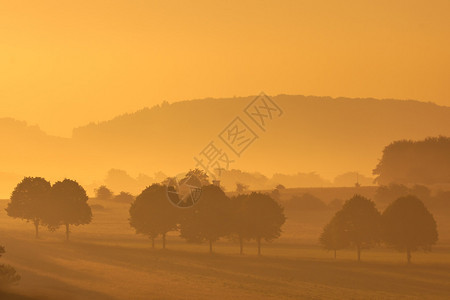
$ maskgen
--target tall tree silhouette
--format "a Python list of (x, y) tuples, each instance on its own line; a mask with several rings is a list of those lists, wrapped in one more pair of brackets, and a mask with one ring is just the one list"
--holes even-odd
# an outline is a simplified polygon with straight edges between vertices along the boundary
[(65, 225), (66, 231), (66, 240), (69, 240), (70, 229), (69, 226), (74, 225), (76, 226), (90, 223), (92, 219), (92, 214), (91, 209), (87, 202), (88, 201), (88, 197), (84, 188), (77, 183), (75, 180), (65, 179), (63, 181), (59, 181), (54, 184), (51, 189), (49, 210), (46, 217), (46, 222), (51, 229), (56, 229), (61, 225)]
[(231, 205), (230, 200), (225, 194), (220, 187), (213, 185), (208, 185), (203, 187), (202, 193), (199, 200), (196, 205), (186, 210), (180, 224), (180, 236), (190, 242), (197, 242), (208, 241), (210, 254), (213, 252), (213, 243), (222, 237), (230, 233), (230, 227)]
[(336, 213), (333, 223), (337, 235), (341, 236), (357, 249), (357, 258), (360, 262), (362, 249), (366, 249), (372, 247), (375, 243), (379, 241), (380, 235), (380, 214), (376, 208), (374, 202), (360, 195), (356, 195), (345, 202), (341, 210)]
[(261, 240), (271, 241), (277, 238), (281, 235), (281, 227), (285, 222), (286, 219), (283, 207), (267, 194), (253, 192), (247, 196), (243, 203), (242, 211), (245, 216), (243, 227), (245, 227), (249, 237), (256, 240), (258, 249), (258, 255), (261, 255)]
[(419, 249), (430, 250), (431, 246), (437, 242), (438, 238), (437, 226), (433, 216), (424, 205), (416, 196), (408, 196), (399, 198), (388, 206), (382, 215), (382, 237), (385, 242), (401, 251), (406, 251), (407, 263), (411, 263), (411, 252)]
[(8, 216), (24, 219), (28, 221), (32, 221), (35, 227), (35, 235), (37, 239), (39, 235), (39, 225), (42, 221), (42, 219), (48, 206), (49, 195), (50, 195), (51, 184), (43, 178), (39, 177), (25, 177), (15, 188), (11, 196), (10, 201), (6, 209)]
[(167, 191), (165, 186), (158, 184), (154, 184), (142, 191), (142, 193), (136, 197), (129, 210), (130, 216), (129, 221), (131, 226), (135, 229), (137, 234), (143, 234), (148, 236), (152, 241), (152, 248), (154, 248), (154, 240), (158, 235), (162, 235), (163, 249), (166, 245), (166, 234), (171, 231), (176, 230), (180, 214), (180, 209), (176, 208), (170, 203), (167, 195)]

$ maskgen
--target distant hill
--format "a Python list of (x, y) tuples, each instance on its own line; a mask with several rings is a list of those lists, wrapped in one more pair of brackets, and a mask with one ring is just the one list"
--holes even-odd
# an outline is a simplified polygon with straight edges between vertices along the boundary
[[(376, 165), (384, 147), (396, 139), (421, 139), (429, 136), (450, 135), (450, 108), (416, 101), (333, 98), (279, 95), (272, 98), (284, 111), (283, 115), (269, 124), (266, 132), (254, 128), (259, 137), (241, 156), (232, 167), (244, 170), (259, 171), (267, 174), (278, 173), (316, 172), (326, 176), (354, 170), (369, 174)], [(247, 122), (243, 109), (253, 100), (254, 96), (241, 98), (219, 99), (205, 99), (179, 102), (142, 110), (135, 113), (121, 116), (109, 121), (74, 129), (73, 138), (77, 143), (89, 145), (108, 153), (113, 161), (121, 161), (122, 167), (127, 170), (162, 170), (168, 173), (179, 171), (194, 165), (193, 156), (197, 154), (226, 127), (234, 117), (239, 116)], [(248, 126), (256, 125), (248, 121)], [(232, 152), (224, 146), (225, 151)]]
[[(283, 109), (283, 115), (269, 123), (265, 133), (242, 112), (255, 96), (224, 99), (203, 99), (164, 104), (117, 117), (111, 120), (74, 129), (72, 138), (67, 139), (47, 135), (39, 129), (11, 119), (0, 119), (0, 137), (4, 142), (0, 152), (0, 172), (20, 174), (37, 174), (59, 178), (66, 176), (81, 178), (87, 182), (103, 178), (109, 169), (114, 168), (125, 170), (136, 177), (139, 173), (152, 174), (158, 170), (168, 174), (175, 174), (195, 166), (193, 157), (213, 141), (235, 161), (230, 168), (270, 175), (276, 173), (292, 174), (314, 172), (330, 180), (336, 175), (349, 171), (358, 171), (369, 176), (381, 157), (383, 148), (393, 141), (403, 139), (423, 139), (429, 136), (450, 136), (450, 108), (417, 101), (359, 99), (279, 95), (271, 98)], [(239, 157), (235, 156), (217, 136), (238, 115), (260, 137)]]

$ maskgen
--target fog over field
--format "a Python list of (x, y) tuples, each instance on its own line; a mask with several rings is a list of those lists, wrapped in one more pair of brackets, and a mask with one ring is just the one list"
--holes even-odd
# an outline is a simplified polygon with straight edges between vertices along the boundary
[(122, 0), (36, 1), (0, 1), (0, 300), (51, 300), (246, 299), (450, 299), (450, 1), (446, 0), (418, 1), (255, 0), (129, 1)]

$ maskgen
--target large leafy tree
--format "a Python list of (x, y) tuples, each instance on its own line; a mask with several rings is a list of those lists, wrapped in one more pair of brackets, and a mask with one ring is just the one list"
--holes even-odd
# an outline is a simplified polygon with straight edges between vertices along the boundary
[(154, 240), (158, 235), (162, 235), (163, 247), (165, 249), (166, 241), (166, 234), (171, 231), (176, 230), (180, 214), (180, 209), (175, 207), (170, 203), (167, 195), (167, 191), (165, 186), (158, 184), (154, 184), (142, 191), (142, 193), (136, 197), (135, 201), (132, 203), (129, 211), (130, 215), (129, 221), (131, 226), (135, 229), (137, 234), (143, 234), (149, 237), (152, 241), (152, 246), (154, 249)]
[(25, 177), (15, 188), (11, 196), (10, 201), (6, 209), (8, 216), (24, 219), (33, 222), (35, 229), (35, 235), (37, 239), (39, 235), (39, 226), (42, 222), (43, 217), (48, 206), (48, 202), (50, 193), (51, 185), (48, 181), (40, 177)]
[(258, 255), (261, 255), (261, 240), (271, 241), (277, 238), (281, 235), (281, 227), (285, 222), (286, 219), (283, 207), (267, 194), (252, 192), (251, 194), (247, 195), (242, 203), (241, 213), (245, 216), (241, 220), (241, 229), (244, 233), (244, 237), (256, 240), (258, 248)]
[(210, 253), (213, 253), (213, 243), (222, 237), (230, 233), (230, 225), (231, 207), (230, 200), (225, 194), (220, 187), (213, 185), (207, 185), (202, 188), (202, 193), (197, 204), (186, 210), (180, 224), (180, 236), (190, 242), (199, 242), (208, 241)]
[(66, 240), (69, 240), (70, 229), (69, 228), (71, 224), (76, 226), (90, 223), (92, 219), (92, 214), (91, 209), (87, 202), (88, 201), (88, 197), (84, 188), (75, 181), (68, 179), (63, 179), (65, 180), (56, 182), (51, 188), (49, 209), (46, 215), (46, 222), (51, 229), (55, 229), (62, 225), (64, 225), (66, 229)]
[(433, 216), (424, 205), (416, 196), (409, 196), (401, 197), (388, 206), (382, 215), (382, 237), (385, 242), (401, 251), (405, 251), (407, 256), (407, 262), (411, 263), (411, 252), (419, 249), (430, 250), (431, 246), (437, 242), (438, 238), (437, 226)]
[(357, 255), (358, 261), (360, 261), (362, 249), (366, 249), (372, 247), (375, 243), (379, 241), (380, 235), (380, 214), (376, 208), (374, 202), (360, 195), (356, 195), (345, 202), (341, 210), (336, 213), (333, 223), (334, 230), (338, 236), (341, 236), (357, 249)]

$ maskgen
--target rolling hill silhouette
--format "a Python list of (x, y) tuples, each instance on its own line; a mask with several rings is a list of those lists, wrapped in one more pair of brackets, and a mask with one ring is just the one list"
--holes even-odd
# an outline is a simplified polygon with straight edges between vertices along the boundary
[[(229, 168), (251, 171), (257, 171), (267, 174), (280, 173), (315, 172), (329, 178), (347, 171), (357, 171), (369, 175), (381, 157), (382, 149), (394, 140), (405, 139), (422, 139), (429, 136), (450, 135), (450, 108), (417, 101), (336, 98), (322, 97), (279, 95), (271, 98), (285, 111), (282, 116), (269, 122), (266, 133), (259, 128), (242, 112), (255, 96), (223, 99), (205, 99), (167, 103), (117, 117), (111, 120), (73, 129), (73, 138), (62, 138), (47, 135), (38, 128), (10, 119), (0, 119), (0, 136), (4, 142), (0, 157), (0, 172), (28, 175), (42, 175), (51, 178), (74, 177), (86, 182), (101, 178), (111, 168), (123, 169), (134, 174), (142, 173), (151, 174), (160, 170), (168, 174), (175, 174), (195, 166), (194, 157), (213, 141), (235, 161)], [(238, 115), (260, 136), (239, 158), (216, 136)]]

